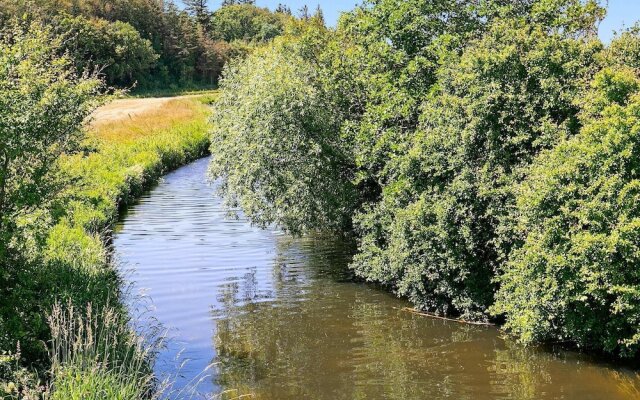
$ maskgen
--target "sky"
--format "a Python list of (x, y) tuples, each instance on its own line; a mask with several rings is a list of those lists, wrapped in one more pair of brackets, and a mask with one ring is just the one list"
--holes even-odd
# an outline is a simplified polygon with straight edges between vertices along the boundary
[(602, 41), (609, 42), (613, 36), (612, 31), (617, 30), (621, 30), (625, 27), (633, 26), (638, 21), (640, 21), (640, 0), (609, 0), (609, 5), (606, 19), (601, 23), (599, 33)]
[[(609, 42), (613, 36), (612, 33), (615, 30), (620, 30), (624, 27), (633, 25), (636, 21), (640, 21), (640, 0), (609, 0), (609, 5), (607, 17), (600, 26), (600, 37), (605, 42)], [(274, 9), (280, 3), (286, 4), (295, 12), (306, 3), (312, 11), (319, 4), (324, 12), (328, 25), (335, 26), (341, 12), (353, 9), (356, 5), (362, 2), (359, 0), (257, 0), (256, 5), (263, 7), (267, 7)], [(209, 0), (209, 5), (211, 9), (216, 9), (221, 5), (222, 0)]]

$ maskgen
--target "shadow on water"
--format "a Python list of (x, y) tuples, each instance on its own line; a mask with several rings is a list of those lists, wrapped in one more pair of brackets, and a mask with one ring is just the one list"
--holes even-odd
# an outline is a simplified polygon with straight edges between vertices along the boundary
[(213, 361), (212, 375), (201, 383), (199, 391), (227, 398), (249, 395), (255, 399), (447, 399), (620, 399), (639, 398), (639, 380), (633, 373), (596, 363), (577, 353), (524, 348), (502, 338), (498, 329), (460, 324), (422, 317), (400, 310), (409, 304), (371, 286), (354, 282), (347, 268), (353, 246), (323, 235), (293, 239), (277, 231), (256, 229), (241, 218), (231, 221), (205, 178), (206, 158), (172, 173), (134, 207), (122, 222), (114, 244), (122, 260), (136, 271), (132, 278), (139, 289), (146, 288), (153, 301), (155, 318), (175, 330), (175, 339), (160, 356), (156, 369), (159, 375), (175, 373), (177, 359), (190, 359), (180, 373), (178, 387), (194, 380)]

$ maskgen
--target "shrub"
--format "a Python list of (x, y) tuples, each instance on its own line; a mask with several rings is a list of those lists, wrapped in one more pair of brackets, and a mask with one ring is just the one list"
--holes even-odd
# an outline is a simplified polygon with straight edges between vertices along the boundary
[(506, 315), (506, 326), (525, 343), (540, 341), (572, 341), (585, 348), (601, 350), (617, 355), (632, 356), (637, 354), (640, 341), (640, 277), (637, 266), (640, 261), (640, 107), (640, 82), (633, 71), (623, 69), (613, 70), (608, 69), (599, 73), (594, 82), (591, 96), (597, 104), (596, 113), (588, 115), (584, 127), (579, 134), (538, 157), (527, 173), (526, 179), (517, 187), (516, 230), (522, 244), (513, 253), (499, 279), (501, 285), (493, 312)]
[(87, 19), (79, 15), (78, 17), (65, 17), (60, 20), (57, 27), (61, 36), (65, 37), (64, 50), (69, 52), (78, 70), (99, 71), (103, 74), (108, 84), (120, 86), (131, 86), (148, 74), (158, 58), (149, 40), (143, 39), (140, 34), (130, 24), (119, 21), (111, 22), (101, 19)]
[(239, 40), (243, 40), (248, 42), (255, 41), (267, 41), (280, 35), (283, 31), (284, 22), (286, 18), (281, 14), (271, 12), (265, 8), (260, 8), (250, 4), (237, 4), (222, 7), (213, 13), (212, 17), (211, 30), (217, 39), (223, 40), (230, 43)]
[(59, 39), (53, 36), (50, 30), (35, 23), (26, 26), (12, 25), (0, 35), (0, 146), (0, 299), (0, 313), (1, 331), (9, 333), (8, 349), (14, 349), (18, 341), (22, 342), (24, 355), (29, 358), (42, 351), (34, 332), (40, 332), (43, 324), (36, 322), (26, 323), (37, 311), (38, 305), (31, 301), (34, 291), (41, 282), (37, 277), (41, 260), (40, 249), (46, 238), (52, 219), (47, 210), (58, 192), (64, 187), (65, 177), (60, 173), (58, 161), (62, 154), (72, 154), (80, 149), (83, 122), (97, 104), (101, 83), (93, 75), (77, 75), (69, 58), (58, 56), (61, 44)]
[(497, 268), (508, 255), (512, 241), (506, 228), (501, 223), (513, 203), (512, 186), (520, 180), (519, 169), (528, 164), (538, 152), (577, 132), (579, 109), (574, 103), (581, 93), (583, 79), (591, 74), (595, 64), (594, 56), (601, 47), (597, 42), (570, 39), (560, 34), (548, 33), (545, 27), (511, 20), (495, 19), (481, 38), (470, 42), (460, 56), (449, 55), (449, 61), (439, 68), (438, 84), (429, 96), (425, 96), (417, 132), (398, 146), (404, 154), (393, 155), (385, 166), (389, 176), (383, 187), (381, 201), (365, 210), (357, 220), (361, 241), (353, 266), (360, 277), (387, 284), (420, 307), (443, 314), (461, 314), (466, 318), (488, 319), (487, 308), (493, 303), (494, 279)]

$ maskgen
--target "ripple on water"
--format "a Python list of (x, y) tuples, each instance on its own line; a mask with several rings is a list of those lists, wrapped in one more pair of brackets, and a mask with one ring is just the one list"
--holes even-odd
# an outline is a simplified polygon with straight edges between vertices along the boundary
[(232, 390), (237, 394), (251, 393), (258, 399), (447, 399), (625, 399), (638, 394), (638, 380), (632, 374), (589, 361), (576, 353), (542, 351), (522, 347), (500, 338), (498, 330), (428, 319), (401, 311), (408, 304), (372, 287), (350, 282), (346, 267), (350, 248), (339, 241), (323, 237), (290, 238), (277, 231), (256, 229), (242, 219), (227, 219), (225, 209), (205, 177), (208, 159), (202, 159), (170, 174), (123, 217), (113, 243), (125, 269), (132, 269), (133, 291), (145, 289), (153, 304), (152, 316), (169, 328), (174, 339), (160, 355), (156, 368), (158, 374), (175, 374), (178, 356), (187, 361), (176, 381), (177, 388), (197, 379), (209, 363), (217, 363), (211, 374), (197, 388), (205, 394)]

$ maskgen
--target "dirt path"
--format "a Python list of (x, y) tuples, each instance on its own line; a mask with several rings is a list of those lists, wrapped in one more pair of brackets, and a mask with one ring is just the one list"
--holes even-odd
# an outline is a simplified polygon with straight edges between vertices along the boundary
[(111, 122), (128, 119), (141, 114), (158, 109), (170, 101), (184, 98), (195, 97), (199, 95), (189, 95), (185, 96), (168, 97), (156, 98), (147, 98), (125, 99), (116, 100), (101, 107), (93, 113), (92, 118), (94, 124)]

